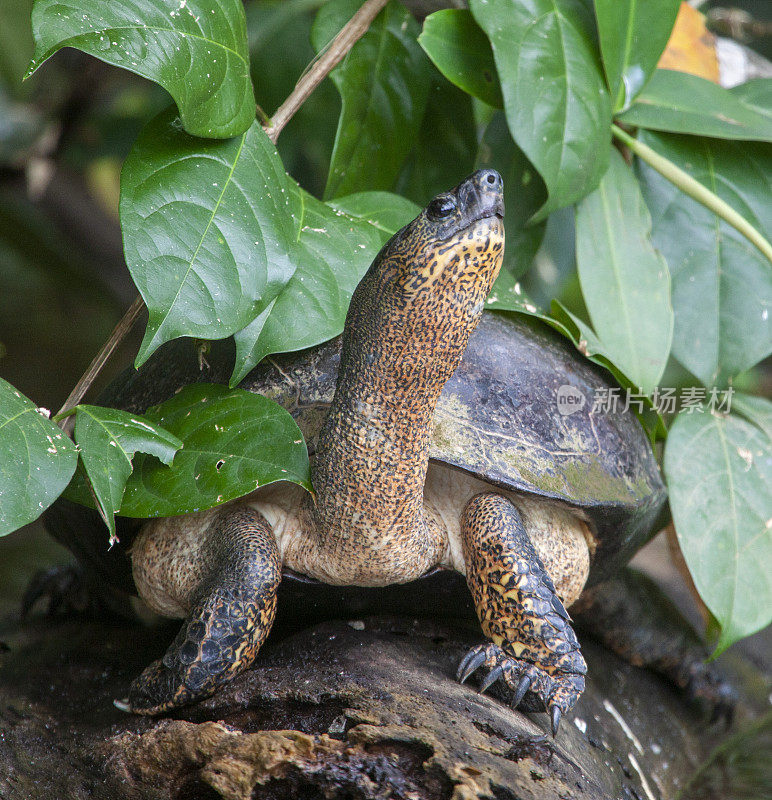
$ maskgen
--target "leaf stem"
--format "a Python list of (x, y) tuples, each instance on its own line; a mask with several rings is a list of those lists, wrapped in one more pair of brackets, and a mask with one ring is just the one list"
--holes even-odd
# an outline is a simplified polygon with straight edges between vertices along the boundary
[(616, 125), (612, 123), (612, 134), (626, 145), (629, 149), (683, 192), (706, 207), (738, 231), (760, 250), (772, 264), (772, 244), (743, 217), (723, 200), (697, 180), (666, 158)]
[[(293, 90), (268, 123), (262, 125), (274, 145), (281, 131), (319, 84), (346, 55), (367, 30), (374, 19), (389, 0), (367, 0), (335, 37), (330, 45), (299, 80)], [(142, 296), (137, 296), (78, 382), (55, 417), (59, 419), (61, 427), (67, 424), (70, 412), (78, 404), (116, 348), (128, 334), (145, 306)]]
[(319, 84), (348, 53), (353, 46), (365, 33), (374, 19), (388, 2), (388, 0), (367, 0), (340, 31), (325, 50), (300, 79), (289, 96), (273, 115), (270, 127), (266, 128), (266, 132), (274, 144), (279, 134), (307, 98)]

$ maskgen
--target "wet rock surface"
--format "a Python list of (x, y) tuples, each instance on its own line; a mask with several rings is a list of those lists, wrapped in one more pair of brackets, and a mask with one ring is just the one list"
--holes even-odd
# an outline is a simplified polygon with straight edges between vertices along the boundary
[(0, 796), (5, 800), (33, 798), (191, 798), (245, 800), (252, 798), (455, 798), (535, 799), (670, 798), (723, 734), (654, 675), (625, 664), (591, 641), (583, 643), (591, 675), (587, 690), (553, 741), (545, 714), (524, 715), (452, 678), (459, 658), (478, 638), (473, 629), (424, 620), (374, 617), (359, 620), (327, 622), (270, 639), (255, 667), (214, 698), (162, 720), (123, 715), (111, 705), (145, 664), (162, 653), (175, 628), (150, 629), (135, 625), (108, 626), (82, 619), (54, 622), (41, 619), (4, 626), (5, 649), (0, 656)]

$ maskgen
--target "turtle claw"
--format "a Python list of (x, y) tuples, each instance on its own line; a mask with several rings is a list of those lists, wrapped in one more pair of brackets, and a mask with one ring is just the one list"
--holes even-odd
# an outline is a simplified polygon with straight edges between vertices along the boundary
[(113, 702), (114, 707), (121, 711), (125, 713), (132, 713), (132, 710), (129, 701), (128, 697), (121, 700), (114, 699)]
[(531, 680), (528, 675), (524, 675), (520, 680), (516, 688), (512, 703), (512, 707), (517, 707), (520, 703), (531, 685)]
[(553, 737), (556, 737), (558, 731), (561, 718), (562, 712), (559, 706), (553, 705), (551, 709), (550, 715), (551, 719), (551, 729)]
[(548, 712), (553, 736), (557, 733), (562, 716), (575, 704), (584, 689), (584, 675), (578, 672), (574, 673), (559, 671), (549, 673), (539, 665), (508, 655), (505, 649), (493, 643), (473, 647), (462, 660), (458, 670), (458, 680), (462, 683), (478, 669), (484, 665), (488, 671), (478, 687), (481, 694), (501, 680), (511, 696), (510, 705), (515, 709), (530, 694), (526, 710), (531, 711), (540, 707)]
[(478, 692), (482, 694), (503, 675), (503, 667), (499, 666), (496, 666), (486, 675), (480, 683)]
[(483, 646), (478, 646), (471, 649), (461, 661), (457, 670), (457, 680), (462, 684), (487, 660), (487, 655)]

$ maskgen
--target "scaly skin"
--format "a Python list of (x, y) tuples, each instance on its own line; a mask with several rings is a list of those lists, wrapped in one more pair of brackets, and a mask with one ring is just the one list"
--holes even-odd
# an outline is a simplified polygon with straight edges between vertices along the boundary
[(281, 578), (281, 562), (276, 541), (265, 519), (249, 507), (225, 508), (215, 516), (205, 533), (198, 559), (204, 567), (201, 580), (191, 601), (188, 619), (163, 657), (149, 666), (132, 684), (127, 700), (118, 705), (136, 713), (156, 714), (207, 696), (253, 663), (259, 649), (269, 632), (276, 613), (276, 591)]
[(527, 534), (517, 510), (509, 500), (493, 492), (476, 495), (467, 505), (462, 516), (462, 536), (468, 583), (483, 631), (492, 643), (474, 647), (459, 665), (458, 677), (462, 682), (483, 665), (489, 672), (481, 684), (481, 692), (500, 678), (514, 694), (513, 705), (518, 705), (530, 692), (550, 713), (555, 734), (561, 715), (572, 707), (584, 689), (584, 679), (587, 669), (567, 613)]

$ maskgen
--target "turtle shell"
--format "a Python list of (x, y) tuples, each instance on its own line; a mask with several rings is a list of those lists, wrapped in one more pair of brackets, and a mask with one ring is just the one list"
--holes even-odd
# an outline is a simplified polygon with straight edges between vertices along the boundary
[[(560, 501), (583, 511), (597, 540), (589, 581), (593, 584), (619, 569), (646, 540), (667, 497), (649, 441), (632, 412), (597, 410), (595, 401), (616, 388), (603, 370), (581, 357), (567, 341), (536, 320), (519, 316), (486, 313), (471, 336), (462, 363), (445, 386), (436, 408), (430, 459), (464, 471), (497, 487)], [(298, 423), (312, 452), (335, 388), (341, 346), (340, 338), (308, 350), (266, 359), (241, 382), (241, 387), (267, 396), (286, 408)], [(227, 382), (232, 367), (232, 343), (216, 342), (201, 362), (192, 340), (178, 340), (163, 347), (139, 372), (130, 371), (111, 386), (102, 402), (140, 413), (193, 381)]]

